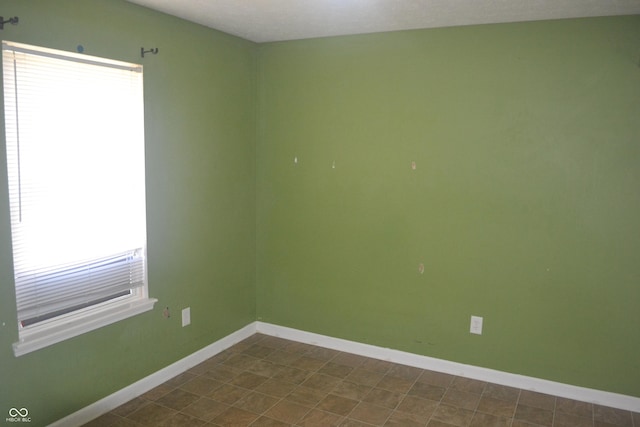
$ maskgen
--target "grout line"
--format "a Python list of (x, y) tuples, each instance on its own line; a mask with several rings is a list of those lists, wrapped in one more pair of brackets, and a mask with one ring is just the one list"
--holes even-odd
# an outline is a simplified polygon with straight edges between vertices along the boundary
[(556, 423), (556, 413), (557, 401), (557, 397), (554, 396), (553, 412), (552, 417), (552, 427), (554, 427)]
[(522, 389), (518, 389), (518, 396), (516, 400), (516, 405), (515, 403), (514, 411), (511, 418), (511, 426), (513, 425), (520, 401), (521, 396), (522, 392)]
[[(473, 423), (473, 421), (478, 413), (478, 409), (480, 402), (481, 398), (481, 394), (474, 407), (472, 416), (470, 424), (471, 423)], [(450, 386), (452, 386), (455, 382), (457, 378), (461, 378), (457, 376), (454, 376), (451, 382)], [(483, 390), (484, 392), (484, 388), (483, 386)]]

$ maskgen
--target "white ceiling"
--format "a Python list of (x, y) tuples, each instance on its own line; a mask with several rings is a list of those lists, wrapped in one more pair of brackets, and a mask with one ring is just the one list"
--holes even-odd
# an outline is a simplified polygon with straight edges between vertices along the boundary
[(492, 23), (616, 15), (640, 14), (640, 0), (129, 0), (129, 1), (256, 42), (265, 42), (353, 34)]

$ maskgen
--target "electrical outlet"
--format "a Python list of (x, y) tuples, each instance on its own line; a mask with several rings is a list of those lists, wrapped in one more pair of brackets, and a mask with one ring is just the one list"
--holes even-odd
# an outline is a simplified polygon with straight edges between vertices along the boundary
[(471, 316), (470, 331), (470, 333), (480, 335), (482, 334), (483, 322), (483, 318), (478, 316)]
[(182, 327), (184, 327), (190, 324), (191, 323), (190, 314), (190, 307), (188, 307), (182, 310)]

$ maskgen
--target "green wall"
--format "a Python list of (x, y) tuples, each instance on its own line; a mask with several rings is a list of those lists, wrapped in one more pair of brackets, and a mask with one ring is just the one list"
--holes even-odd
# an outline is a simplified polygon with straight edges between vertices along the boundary
[[(255, 140), (256, 46), (252, 43), (118, 0), (1, 0), (2, 16), (19, 16), (19, 26), (7, 25), (0, 35), (3, 39), (73, 51), (81, 44), (87, 54), (144, 64), (146, 130), (149, 294), (160, 301), (152, 311), (18, 358), (14, 357), (11, 346), (17, 339), (3, 127), (0, 148), (0, 421), (11, 407), (27, 407), (34, 426), (42, 426), (61, 418), (180, 359), (255, 320)], [(192, 325), (181, 328), (180, 309), (191, 306)], [(159, 54), (140, 57), (141, 48), (159, 47)], [(166, 320), (161, 313), (169, 305), (172, 316)]]
[[(257, 217), (257, 316), (261, 321), (493, 369), (640, 397), (640, 16), (449, 28), (276, 43), (260, 45), (258, 78)], [(470, 315), (484, 316), (484, 333), (480, 336), (469, 334)]]
[[(640, 191), (640, 16), (480, 26), (308, 40), (258, 45), (118, 0), (1, 0), (3, 16), (20, 16), (20, 25), (4, 27), (2, 39), (74, 51), (79, 44), (89, 54), (142, 63), (145, 67), (149, 290), (160, 302), (149, 312), (15, 359), (10, 345), (17, 340), (3, 138), (0, 153), (0, 414), (12, 407), (28, 407), (35, 426), (53, 422), (174, 362), (257, 319), (276, 324), (469, 364), (640, 397)], [(483, 336), (468, 333), (470, 314), (485, 317)], [(193, 325), (181, 329), (179, 311), (191, 306)], [(139, 47), (159, 47), (160, 54), (139, 58)], [(161, 309), (169, 305), (173, 317), (164, 320)]]

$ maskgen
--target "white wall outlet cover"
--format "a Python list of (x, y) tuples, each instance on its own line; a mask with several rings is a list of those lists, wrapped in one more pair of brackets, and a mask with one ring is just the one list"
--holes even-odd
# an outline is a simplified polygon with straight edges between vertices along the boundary
[(478, 316), (471, 316), (470, 333), (475, 334), (481, 335), (482, 333), (483, 322), (483, 318)]
[(182, 327), (189, 325), (191, 323), (190, 314), (190, 307), (188, 307), (182, 310)]

